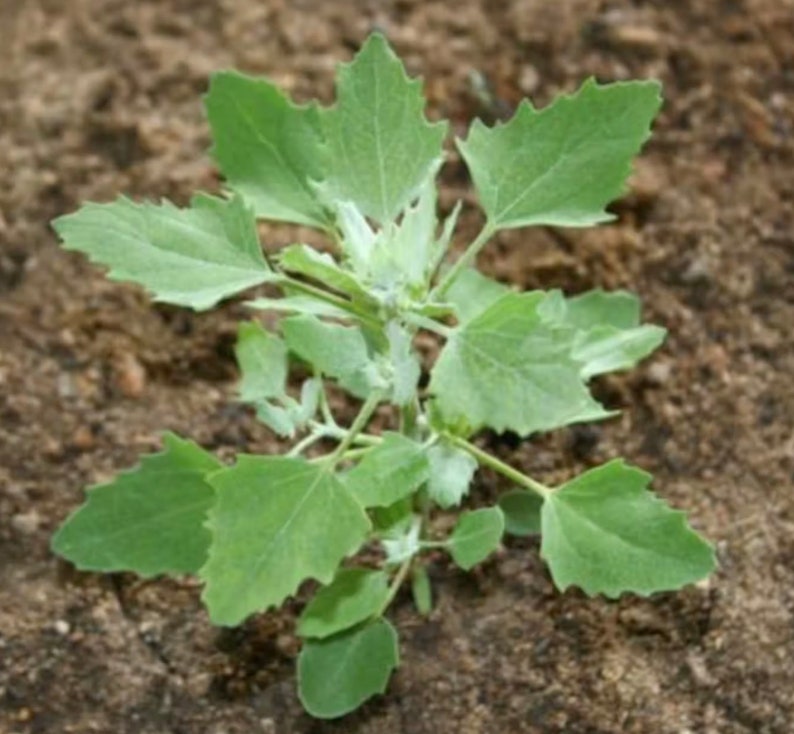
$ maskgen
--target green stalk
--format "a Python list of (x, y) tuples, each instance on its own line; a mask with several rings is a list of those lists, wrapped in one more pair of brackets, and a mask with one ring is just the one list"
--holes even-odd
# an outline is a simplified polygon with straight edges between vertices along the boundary
[(377, 408), (383, 395), (382, 390), (376, 390), (371, 393), (364, 403), (361, 409), (350, 427), (338, 446), (327, 458), (328, 466), (332, 469), (340, 461), (347, 450), (351, 447), (358, 435), (364, 428)]
[(476, 257), (497, 229), (490, 222), (486, 221), (481, 230), (475, 239), (467, 248), (463, 254), (446, 273), (431, 293), (428, 300), (442, 300), (448, 290), (457, 278), (463, 269), (471, 265)]
[(447, 434), (446, 438), (453, 444), (467, 452), (482, 464), (491, 468), (517, 484), (536, 493), (544, 499), (552, 493), (553, 489), (535, 480), (514, 468), (462, 438)]
[(308, 283), (298, 280), (286, 275), (281, 275), (274, 281), (278, 284), (314, 297), (349, 313), (356, 318), (375, 327), (381, 328), (381, 323), (370, 315), (362, 308), (351, 301), (328, 291), (316, 287)]

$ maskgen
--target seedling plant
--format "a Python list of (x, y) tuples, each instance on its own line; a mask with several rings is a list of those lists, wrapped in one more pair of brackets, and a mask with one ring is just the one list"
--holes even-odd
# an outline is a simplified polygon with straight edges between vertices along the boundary
[[(227, 182), (220, 197), (199, 193), (187, 207), (117, 198), (113, 203), (90, 203), (53, 223), (66, 248), (83, 252), (109, 270), (108, 277), (141, 284), (159, 301), (202, 310), (252, 287), (267, 284), (269, 295), (248, 301), (251, 310), (279, 312), (277, 333), (255, 318), (241, 324), (235, 351), (241, 372), (239, 399), (254, 406), (258, 418), (294, 445), (280, 456), (240, 455), (229, 467), (188, 439), (165, 433), (163, 452), (144, 457), (138, 467), (88, 492), (86, 502), (58, 529), (52, 548), (83, 570), (136, 572), (142, 576), (197, 574), (204, 584), (202, 597), (213, 623), (229, 627), (282, 603), (310, 579), (318, 589), (297, 620), (299, 697), (308, 712), (319, 718), (338, 718), (384, 690), (399, 661), (397, 632), (385, 615), (403, 584), (410, 586), (419, 614), (429, 613), (433, 598), (426, 566), (428, 556), (445, 550), (459, 567), (468, 571), (498, 549), (504, 534), (541, 536), (541, 554), (558, 589), (577, 586), (589, 595), (652, 594), (703, 579), (714, 567), (713, 550), (677, 512), (649, 492), (650, 475), (618, 458), (555, 486), (547, 486), (481, 448), (475, 437), (484, 429), (527, 436), (614, 415), (592, 396), (588, 383), (598, 375), (630, 368), (661, 344), (665, 330), (640, 323), (640, 303), (630, 293), (595, 290), (569, 298), (556, 290), (520, 292), (475, 270), (476, 256), (497, 231), (528, 226), (583, 227), (611, 220), (604, 207), (619, 195), (660, 104), (660, 85), (650, 80), (600, 85), (592, 80), (540, 110), (524, 100), (509, 121), (490, 128), (475, 120), (466, 138), (455, 141), (472, 177), (485, 219), (481, 232), (456, 259), (450, 249), (461, 204), (439, 222), (436, 184), (448, 124), (425, 120), (421, 84), (410, 79), (382, 36), (375, 34), (338, 74), (335, 105), (296, 105), (268, 80), (225, 71), (214, 75), (205, 102), (214, 141), (212, 154)], [(329, 253), (296, 242), (266, 257), (256, 232), (259, 218), (313, 227), (328, 237)], [(504, 476), (508, 490), (494, 506), (458, 511), (480, 466)], [(342, 390), (359, 403), (357, 416), (345, 426), (332, 412), (328, 390)], [(435, 364), (425, 364), (415, 346), (420, 331), (432, 333), (442, 346)], [(453, 530), (444, 535), (435, 519), (447, 511), (458, 513)], [(294, 362), (309, 375), (298, 388), (287, 380)]]

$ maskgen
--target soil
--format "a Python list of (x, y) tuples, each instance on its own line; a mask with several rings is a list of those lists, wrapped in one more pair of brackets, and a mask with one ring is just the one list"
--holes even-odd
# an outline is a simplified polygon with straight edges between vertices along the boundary
[[(0, 256), (0, 733), (228, 734), (351, 733), (786, 734), (794, 729), (794, 19), (792, 0), (716, 0), (710, 2), (475, 0), (453, 3), (401, 0), (347, 2), (218, 0), (1, 0), (0, 7)], [(236, 451), (277, 451), (270, 433), (233, 401), (235, 370), (231, 346), (243, 308), (234, 301), (207, 315), (152, 305), (137, 288), (108, 281), (83, 258), (60, 250), (47, 222), (86, 199), (109, 200), (119, 193), (185, 202), (194, 189), (217, 189), (200, 99), (211, 71), (228, 66), (271, 76), (300, 98), (331, 96), (334, 63), (350, 56), (373, 27), (386, 32), (412, 72), (424, 75), (433, 117), (450, 117), (459, 135), (473, 117), (502, 118), (526, 94), (540, 104), (592, 74), (602, 80), (656, 76), (664, 81), (666, 105), (614, 225), (584, 231), (533, 229), (500, 235), (480, 260), (486, 271), (520, 287), (630, 288), (643, 296), (646, 317), (670, 329), (664, 350), (632, 373), (598, 382), (599, 396), (625, 412), (616, 420), (528, 441), (486, 436), (499, 455), (550, 483), (619, 455), (655, 473), (655, 489), (674, 505), (690, 510), (693, 524), (716, 543), (721, 568), (710, 580), (676, 593), (613, 601), (554, 591), (534, 541), (510, 541), (495, 559), (467, 576), (440, 557), (431, 568), (438, 606), (426, 621), (401, 596), (392, 615), (400, 631), (403, 663), (387, 694), (338, 722), (316, 722), (301, 712), (294, 690), (294, 616), (300, 602), (227, 631), (210, 627), (194, 582), (77, 573), (51, 555), (47, 539), (91, 484), (107, 479), (158, 445), (161, 430), (171, 429), (228, 458)], [(443, 175), (443, 209), (462, 196), (473, 204), (463, 164), (453, 152)], [(475, 505), (506, 486), (485, 472), (471, 501)], [(265, 228), (267, 247), (277, 247), (307, 233)], [(472, 93), (473, 71), (491, 87), (489, 101)], [(478, 216), (471, 206), (460, 235), (474, 232)]]

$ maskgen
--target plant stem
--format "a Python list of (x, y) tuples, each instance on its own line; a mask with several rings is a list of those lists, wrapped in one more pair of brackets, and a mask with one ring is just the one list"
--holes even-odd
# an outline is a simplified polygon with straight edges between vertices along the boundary
[(462, 438), (451, 435), (445, 437), (455, 445), (467, 452), (475, 458), (482, 464), (489, 467), (523, 487), (532, 491), (539, 495), (544, 499), (552, 493), (553, 489), (535, 480), (514, 468)]
[(349, 313), (356, 318), (373, 326), (380, 327), (380, 322), (367, 313), (360, 307), (349, 300), (330, 292), (314, 286), (308, 283), (298, 280), (286, 275), (282, 275), (277, 278), (276, 283), (282, 286), (296, 290), (330, 304)]
[(377, 611), (373, 616), (375, 619), (381, 617), (394, 599), (400, 587), (405, 579), (415, 557), (412, 556), (403, 561), (397, 572), (393, 578), (386, 597)]
[(369, 395), (355, 419), (338, 446), (326, 459), (330, 468), (335, 467), (366, 425), (377, 408), (383, 395), (382, 390), (376, 390)]
[(328, 437), (328, 433), (321, 429), (312, 432), (297, 443), (287, 452), (286, 457), (294, 457), (300, 455), (305, 450), (321, 439)]
[(445, 338), (448, 338), (452, 332), (451, 328), (433, 319), (414, 312), (408, 312), (404, 314), (405, 321), (413, 325), (440, 335)]
[(442, 300), (448, 290), (457, 278), (462, 270), (470, 265), (495, 231), (495, 227), (486, 221), (481, 230), (475, 239), (467, 248), (463, 254), (446, 273), (430, 294), (429, 300)]

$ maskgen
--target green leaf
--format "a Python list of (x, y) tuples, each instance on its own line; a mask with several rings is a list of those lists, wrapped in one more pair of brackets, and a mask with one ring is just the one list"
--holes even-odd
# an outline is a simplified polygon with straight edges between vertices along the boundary
[(180, 209), (169, 202), (136, 204), (123, 196), (108, 204), (87, 203), (76, 212), (53, 220), (53, 227), (62, 239), (64, 248), (84, 252), (93, 262), (109, 267), (108, 278), (138, 283), (151, 292), (156, 300), (201, 310), (212, 306), (222, 299), (274, 277), (262, 255), (253, 216), (239, 196), (226, 200), (199, 194), (193, 199), (189, 208)]
[(240, 399), (247, 402), (255, 402), (263, 399), (281, 396), (285, 393), (288, 368), (286, 347), (282, 340), (270, 333), (257, 321), (241, 322), (238, 328), (238, 337), (235, 349), (236, 358), (242, 374), (241, 382), (239, 388)]
[(337, 102), (333, 107), (322, 111), (322, 124), (325, 135), (324, 178), (321, 188), (330, 201), (352, 202), (362, 214), (380, 223), (393, 220), (416, 196), (421, 185), (438, 164), (447, 127), (446, 123), (428, 123), (423, 114), (425, 102), (419, 81), (409, 79), (400, 61), (380, 34), (372, 34), (352, 63), (340, 66), (337, 77)]
[(432, 590), (428, 573), (425, 565), (416, 565), (412, 572), (411, 586), (414, 603), (418, 613), (423, 616), (429, 615), (433, 607), (432, 594)]
[(223, 466), (215, 458), (191, 442), (166, 432), (163, 452), (144, 457), (136, 469), (119, 475), (113, 482), (89, 489), (86, 503), (70, 516), (53, 538), (52, 549), (82, 570), (105, 571), (133, 571), (145, 577), (161, 574), (196, 573), (206, 559), (210, 536), (204, 525), (206, 514), (214, 500), (214, 493), (205, 476)]
[(306, 638), (324, 638), (354, 626), (376, 614), (386, 600), (389, 590), (388, 577), (386, 572), (360, 568), (340, 569), (330, 586), (322, 588), (304, 610), (298, 621), (297, 631), (300, 636)]
[(475, 120), (465, 141), (458, 140), (457, 144), (469, 168), (490, 225), (498, 229), (531, 225), (586, 226), (613, 219), (605, 210), (606, 205), (622, 193), (631, 168), (631, 161), (649, 136), (651, 123), (661, 104), (660, 85), (654, 81), (635, 81), (600, 85), (589, 79), (574, 95), (560, 97), (545, 109), (536, 110), (525, 100), (509, 122), (490, 128)]
[(405, 209), (399, 223), (387, 222), (372, 241), (366, 267), (369, 283), (388, 293), (397, 293), (402, 288), (414, 289), (421, 292), (429, 277), (429, 272), (436, 256), (435, 232), (437, 227), (436, 210), (437, 191), (433, 178), (428, 178), (422, 186), (417, 200)]
[(429, 462), (430, 470), (427, 489), (429, 497), (441, 507), (446, 509), (459, 504), (463, 497), (468, 493), (472, 478), (478, 466), (477, 461), (467, 452), (445, 443), (433, 445), (427, 452), (427, 458)]
[(297, 428), (296, 423), (289, 411), (285, 408), (266, 401), (262, 401), (257, 404), (256, 412), (257, 418), (279, 436), (283, 438), (293, 438)]
[(611, 326), (594, 327), (585, 332), (578, 334), (575, 340), (572, 355), (576, 359), (583, 363), (581, 374), (584, 379), (610, 372), (629, 369), (660, 346), (666, 335), (666, 329), (652, 325), (647, 325), (621, 331)]
[(504, 296), (475, 318), (454, 330), (433, 370), (430, 386), (445, 420), (452, 423), (463, 417), (472, 427), (488, 426), (498, 431), (512, 430), (522, 435), (548, 430), (572, 423), (601, 418), (609, 415), (591, 396), (580, 375), (581, 364), (571, 356), (573, 330), (546, 322), (538, 310), (546, 295), (535, 292)]
[(445, 298), (454, 306), (459, 322), (464, 323), (476, 317), (511, 291), (507, 286), (484, 275), (475, 269), (468, 268), (461, 271), (447, 291)]
[(562, 590), (574, 585), (581, 587), (588, 595), (601, 594), (614, 598), (625, 592), (647, 595), (657, 591), (673, 590), (703, 578), (715, 569), (714, 549), (687, 525), (684, 513), (670, 509), (665, 503), (646, 489), (651, 477), (647, 473), (627, 465), (621, 460), (615, 460), (575, 478), (549, 495), (542, 508), (542, 555), (549, 565), (556, 586)]
[(389, 363), (392, 375), (392, 402), (400, 407), (406, 405), (415, 399), (418, 384), (421, 374), (421, 365), (412, 344), (413, 340), (411, 334), (392, 320), (387, 325), (385, 330), (389, 346)]
[(503, 513), (505, 520), (505, 531), (512, 535), (522, 537), (540, 534), (541, 530), (541, 515), (542, 499), (535, 493), (520, 489), (516, 489), (503, 494), (499, 499), (498, 504)]
[(599, 326), (611, 326), (617, 329), (630, 329), (640, 325), (640, 302), (636, 296), (626, 291), (612, 291), (608, 292), (601, 289), (595, 289), (574, 297), (566, 299), (566, 321), (577, 328), (582, 329)]
[(205, 103), (214, 141), (211, 153), (231, 186), (251, 201), (258, 216), (328, 229), (331, 220), (319, 203), (311, 182), (322, 178), (321, 159), (321, 137), (319, 115), (316, 105), (296, 106), (275, 86), (266, 80), (253, 78), (233, 71), (213, 75)]
[(281, 325), (287, 345), (291, 351), (323, 374), (338, 379), (343, 386), (358, 397), (366, 397), (377, 382), (377, 370), (369, 355), (367, 344), (361, 329), (356, 326), (345, 326), (323, 322), (312, 316), (304, 315), (292, 317), (282, 320)]
[(501, 510), (497, 506), (465, 513), (460, 518), (448, 542), (451, 554), (456, 564), (464, 570), (468, 570), (485, 559), (498, 548), (505, 529), (505, 521)]
[(388, 621), (381, 619), (371, 624), (355, 628), (322, 640), (310, 640), (305, 643), (298, 659), (299, 697), (305, 709), (314, 717), (325, 719), (337, 718), (357, 708), (365, 701), (374, 695), (385, 692), (391, 673), (399, 664), (398, 640), (396, 631)]
[(666, 332), (663, 328), (651, 325), (640, 326), (640, 303), (633, 295), (620, 291), (608, 293), (598, 289), (566, 300), (559, 291), (550, 292), (539, 310), (547, 322), (576, 329), (571, 356), (581, 363), (581, 376), (586, 380), (597, 375), (630, 368), (657, 348), (663, 342)]
[(413, 493), (426, 481), (429, 471), (428, 460), (421, 445), (397, 433), (386, 433), (383, 438), (383, 442), (367, 453), (356, 466), (344, 478), (344, 482), (361, 505), (365, 507), (386, 507)]
[(362, 299), (368, 299), (367, 294), (353, 274), (343, 269), (330, 254), (320, 252), (305, 245), (291, 245), (280, 251), (279, 260), (282, 267), (289, 271), (298, 273), (318, 281), (334, 289)]
[(305, 295), (288, 295), (281, 298), (259, 298), (248, 301), (244, 305), (257, 310), (265, 310), (325, 317), (339, 319), (350, 319), (350, 312), (319, 299)]
[(209, 514), (208, 525), (213, 537), (208, 560), (200, 574), (206, 585), (203, 597), (214, 623), (229, 626), (238, 624), (251, 614), (280, 604), (306, 579), (313, 578), (325, 584), (330, 583), (342, 558), (358, 550), (371, 525), (361, 507), (326, 466), (294, 458), (242, 455), (234, 467), (217, 472), (209, 478), (217, 493), (217, 502)]

